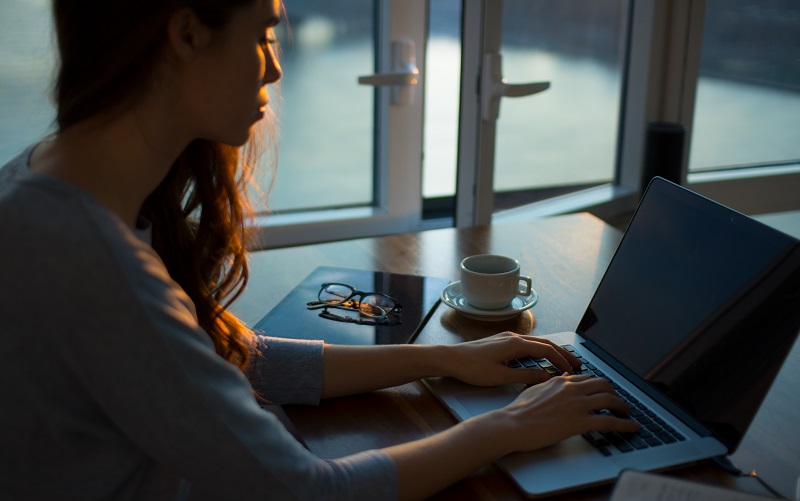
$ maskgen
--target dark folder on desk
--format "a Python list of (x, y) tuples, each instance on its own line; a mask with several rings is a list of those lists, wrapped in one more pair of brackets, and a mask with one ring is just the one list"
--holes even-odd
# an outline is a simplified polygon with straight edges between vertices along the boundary
[[(334, 267), (318, 267), (303, 280), (277, 305), (255, 325), (255, 329), (269, 336), (303, 339), (316, 339), (335, 344), (364, 345), (409, 343), (414, 339), (438, 303), (441, 292), (450, 280), (441, 278)], [(335, 321), (321, 317), (320, 310), (309, 310), (306, 305), (310, 301), (316, 300), (322, 283), (345, 283), (361, 291), (376, 292), (391, 296), (402, 304), (402, 310), (399, 317), (400, 323), (392, 325), (368, 325)], [(353, 315), (353, 312), (343, 312), (339, 309), (330, 311)]]

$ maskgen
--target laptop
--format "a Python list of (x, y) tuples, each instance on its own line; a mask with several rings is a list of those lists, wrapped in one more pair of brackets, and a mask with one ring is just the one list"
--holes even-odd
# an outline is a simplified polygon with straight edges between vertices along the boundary
[[(581, 371), (609, 379), (631, 408), (631, 417), (642, 423), (643, 433), (631, 435), (588, 433), (537, 451), (510, 455), (497, 462), (530, 498), (612, 482), (623, 469), (664, 470), (731, 453), (737, 446), (800, 331), (800, 241), (664, 179), (652, 179), (576, 331), (543, 336), (571, 350), (583, 363)], [(424, 382), (458, 419), (464, 420), (511, 402), (524, 387), (513, 385), (482, 389), (447, 378), (430, 378)], [(529, 359), (512, 362), (516, 366), (532, 366), (540, 362), (545, 370), (555, 371), (546, 361)]]

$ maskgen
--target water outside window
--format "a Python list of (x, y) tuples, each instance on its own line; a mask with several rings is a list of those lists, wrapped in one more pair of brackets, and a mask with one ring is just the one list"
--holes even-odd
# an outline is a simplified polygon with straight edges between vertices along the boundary
[(702, 51), (689, 165), (690, 172), (753, 164), (774, 164), (800, 162), (800, 3), (795, 0), (774, 0), (759, 2), (744, 0), (707, 0)]
[[(495, 165), (495, 190), (501, 192), (523, 191), (532, 189), (580, 185), (611, 181), (614, 174), (622, 72), (621, 60), (626, 30), (627, 1), (619, 0), (505, 0), (504, 5), (502, 51), (504, 76), (508, 83), (552, 81), (552, 88), (535, 96), (502, 100), (498, 122)], [(430, 35), (427, 51), (427, 73), (425, 83), (425, 144), (423, 197), (452, 196), (455, 190), (460, 61), (460, 0), (431, 0), (430, 5)]]
[(28, 145), (39, 140), (50, 131), (55, 115), (49, 95), (50, 86), (54, 76), (55, 44), (52, 33), (50, 13), (50, 2), (46, 0), (3, 0), (0, 4), (0, 166), (18, 154)]
[[(326, 0), (294, 0), (286, 3), (290, 30), (281, 29), (279, 35), (282, 48), (282, 65), (284, 72), (278, 113), (280, 121), (279, 158), (274, 188), (269, 195), (269, 209), (276, 212), (372, 204), (374, 179), (373, 143), (374, 103), (372, 87), (357, 85), (358, 76), (374, 74), (374, 2), (370, 0), (353, 0), (342, 2), (330, 2)], [(271, 175), (268, 171), (264, 171), (264, 177)], [(267, 184), (270, 180), (264, 179), (261, 184)]]
[(461, 66), (461, 0), (429, 0), (429, 29), (426, 53), (426, 65), (424, 81), (425, 101), (424, 113), (423, 198), (453, 196), (456, 188), (456, 176)]
[(534, 96), (502, 100), (498, 123), (495, 168), (495, 192), (502, 192), (608, 182), (614, 178), (620, 107), (624, 48), (627, 26), (628, 2), (623, 0), (505, 0), (502, 47), (504, 77), (511, 83), (551, 81), (550, 89)]

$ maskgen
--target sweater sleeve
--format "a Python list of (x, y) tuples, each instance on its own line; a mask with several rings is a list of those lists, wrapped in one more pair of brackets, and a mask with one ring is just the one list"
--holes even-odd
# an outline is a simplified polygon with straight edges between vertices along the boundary
[(261, 336), (257, 336), (257, 342), (246, 374), (258, 396), (275, 404), (318, 404), (321, 398), (323, 377), (322, 373), (323, 347), (322, 341), (309, 341)]

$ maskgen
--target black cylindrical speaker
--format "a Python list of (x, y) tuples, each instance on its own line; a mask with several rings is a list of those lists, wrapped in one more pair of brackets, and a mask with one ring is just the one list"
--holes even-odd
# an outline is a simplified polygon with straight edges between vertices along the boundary
[(685, 128), (681, 123), (662, 122), (652, 122), (647, 125), (642, 182), (642, 193), (654, 176), (662, 177), (677, 184), (682, 184), (681, 168), (683, 159), (685, 139)]

